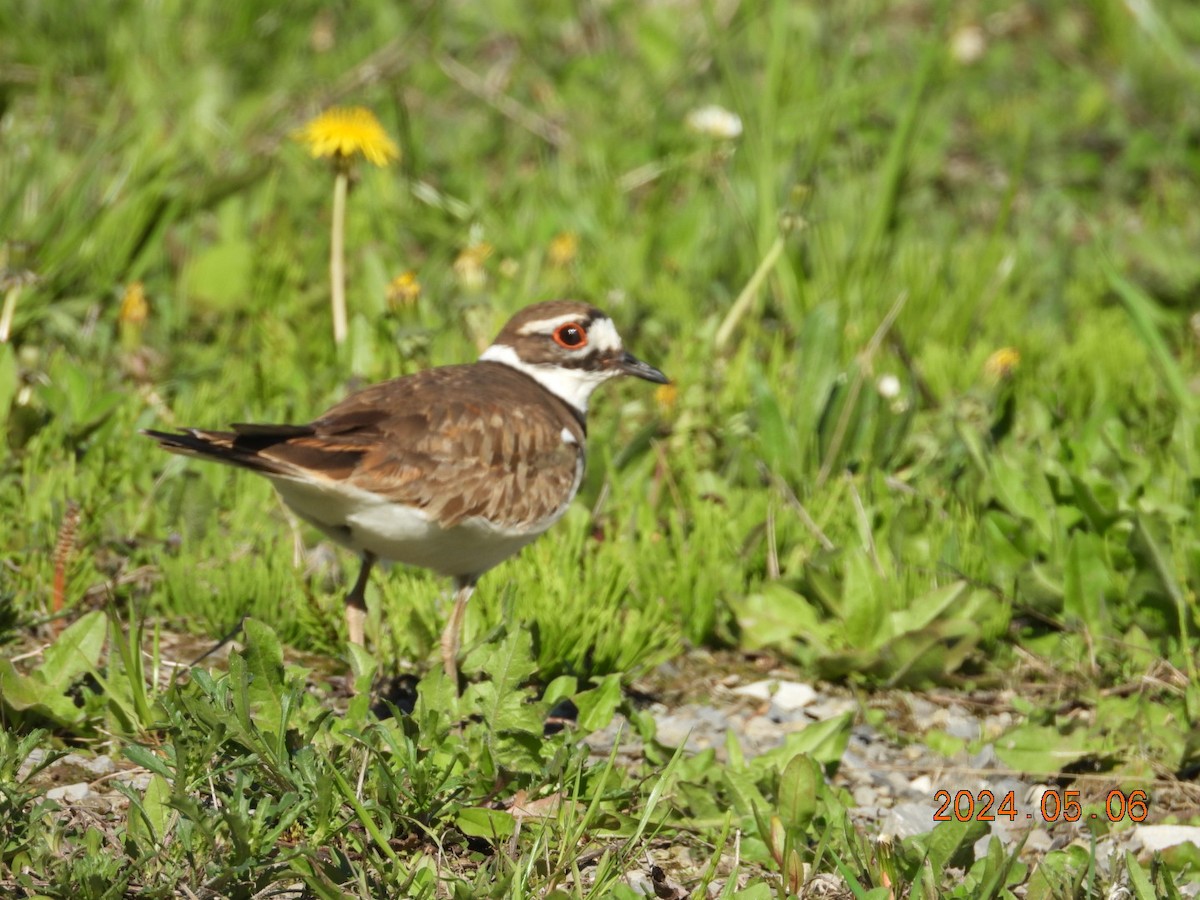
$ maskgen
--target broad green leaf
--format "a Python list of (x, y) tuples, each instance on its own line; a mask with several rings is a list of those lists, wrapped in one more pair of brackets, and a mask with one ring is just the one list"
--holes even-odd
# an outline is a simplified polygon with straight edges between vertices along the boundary
[(784, 748), (788, 754), (805, 753), (825, 768), (827, 772), (835, 771), (848, 745), (854, 718), (852, 713), (845, 713), (822, 721), (813, 723), (787, 737)]
[(170, 821), (175, 812), (168, 804), (172, 793), (169, 782), (162, 776), (155, 774), (151, 778), (142, 801), (143, 810), (152, 832), (151, 837), (157, 843), (161, 843), (165, 839)]
[(121, 753), (133, 763), (146, 769), (156, 775), (168, 779), (174, 778), (175, 774), (160, 755), (139, 744), (126, 744)]
[(17, 672), (9, 660), (0, 659), (0, 705), (17, 712), (28, 711), (62, 725), (71, 725), (82, 721), (85, 711), (79, 707), (60, 690), (49, 686), (37, 671), (27, 676)]
[(262, 723), (263, 728), (278, 732), (281, 723), (285, 684), (282, 646), (275, 632), (264, 623), (249, 617), (243, 623), (246, 644), (244, 654), (248, 676), (248, 693), (256, 716)]
[(532, 704), (527, 702), (528, 694), (522, 688), (523, 683), (537, 670), (532, 655), (532, 640), (527, 630), (519, 628), (512, 631), (498, 644), (485, 645), (469, 655), (464, 666), (465, 671), (482, 672), (489, 676), (489, 680), (470, 685), (463, 702), (478, 710), (491, 733), (514, 732), (542, 736), (542, 717)]
[(1142, 866), (1137, 860), (1133, 853), (1126, 851), (1124, 856), (1125, 866), (1129, 881), (1129, 885), (1138, 900), (1158, 900), (1158, 894)]
[(1163, 590), (1175, 603), (1181, 609), (1185, 603), (1184, 594), (1175, 575), (1170, 545), (1166, 523), (1143, 513), (1135, 517), (1135, 525), (1130, 541), (1130, 548), (1137, 558), (1138, 562), (1157, 578)]
[(885, 599), (890, 589), (875, 569), (866, 551), (857, 551), (847, 555), (841, 606), (841, 616), (845, 629), (846, 639), (852, 647), (875, 647), (893, 637), (890, 633), (889, 602)]
[(947, 613), (959, 608), (960, 602), (969, 589), (968, 582), (959, 580), (935, 589), (924, 595), (909, 602), (908, 609), (892, 612), (892, 634), (900, 634), (921, 629)]
[(107, 624), (103, 612), (96, 610), (86, 614), (66, 628), (54, 643), (45, 651), (43, 663), (38, 669), (48, 686), (59, 691), (64, 690), (79, 677), (95, 669), (98, 664), (107, 634)]
[(1041, 472), (1031, 472), (1023, 465), (1000, 456), (993, 456), (990, 472), (990, 482), (995, 492), (997, 501), (1009, 512), (1033, 525), (1042, 541), (1051, 541), (1054, 535), (1049, 512), (1056, 507)]
[(938, 872), (949, 866), (966, 869), (974, 860), (973, 844), (989, 832), (989, 823), (976, 821), (962, 822), (956, 820), (937, 824), (930, 832), (909, 839), (906, 843), (922, 850)]
[(578, 711), (578, 726), (586, 732), (593, 732), (604, 728), (611, 722), (622, 696), (620, 678), (618, 674), (610, 674), (603, 679), (598, 686), (590, 690), (582, 692), (576, 696), (575, 701)]
[[(733, 810), (740, 816), (749, 816), (754, 809), (766, 810), (771, 807), (759, 789), (750, 770), (736, 771), (728, 767), (722, 767), (719, 771), (722, 779), (730, 792)], [(719, 806), (716, 811), (721, 812)]]
[(360, 723), (364, 721), (374, 701), (372, 697), (372, 687), (379, 669), (378, 661), (364, 646), (350, 642), (346, 647), (354, 683), (354, 695), (351, 699), (343, 721), (349, 723)]
[(887, 685), (918, 687), (938, 682), (957, 671), (976, 648), (980, 635), (979, 623), (969, 618), (955, 618), (934, 623), (926, 628), (901, 635), (893, 639), (881, 652), (879, 662), (871, 669), (875, 674), (886, 678)]
[(1079, 845), (1060, 850), (1053, 851), (1044, 856), (1033, 871), (1027, 884), (1025, 896), (1026, 900), (1057, 900), (1061, 897), (1072, 897), (1077, 896), (1089, 869), (1088, 851)]
[(778, 800), (779, 815), (786, 827), (805, 831), (817, 812), (819, 795), (824, 785), (824, 776), (820, 765), (808, 753), (797, 753), (785, 767), (780, 777)]
[(13, 711), (29, 711), (63, 725), (78, 723), (86, 716), (85, 710), (65, 694), (82, 675), (96, 671), (107, 633), (107, 625), (103, 612), (93, 610), (71, 624), (45, 652), (42, 664), (27, 676), (18, 672), (9, 660), (0, 659), (0, 702)]
[(805, 597), (778, 581), (771, 581), (762, 585), (760, 590), (745, 597), (734, 608), (744, 647), (751, 649), (773, 646), (784, 646), (790, 641), (801, 638), (823, 652), (830, 652), (828, 631), (835, 626), (826, 616), (822, 616)]
[(1177, 404), (1186, 411), (1194, 411), (1196, 404), (1195, 394), (1189, 386), (1187, 374), (1168, 346), (1155, 322), (1158, 306), (1154, 299), (1144, 290), (1118, 273), (1106, 253), (1101, 253), (1098, 257), (1100, 268), (1110, 286), (1125, 306), (1136, 333), (1144, 344), (1164, 384)]
[(420, 746), (426, 750), (437, 747), (450, 731), (459, 706), (457, 686), (453, 684), (440, 665), (432, 668), (417, 684), (417, 699), (412, 716), (417, 723)]
[(563, 700), (573, 697), (577, 693), (578, 681), (576, 677), (568, 675), (561, 675), (552, 680), (543, 693), (542, 701), (549, 706), (553, 706)]
[(784, 470), (785, 465), (795, 459), (794, 437), (795, 430), (785, 419), (772, 386), (763, 378), (756, 386), (756, 397), (757, 403), (756, 416), (757, 422), (756, 435), (759, 451), (769, 467), (775, 471)]
[(843, 342), (842, 308), (836, 302), (824, 302), (813, 307), (804, 318), (799, 334), (798, 359), (798, 381), (792, 394), (799, 402), (796, 426), (801, 434), (813, 432), (821, 412), (825, 406), (830, 390), (841, 374), (841, 350)]
[(1063, 612), (1068, 619), (1082, 622), (1093, 635), (1103, 634), (1110, 623), (1105, 600), (1113, 589), (1113, 581), (1105, 554), (1102, 540), (1095, 535), (1077, 531), (1072, 532), (1068, 540), (1063, 587)]
[(458, 829), (468, 836), (491, 840), (505, 840), (512, 836), (515, 826), (515, 818), (507, 811), (478, 807), (470, 807), (459, 810), (455, 820)]
[(1005, 765), (1014, 770), (1034, 774), (1047, 774), (1060, 772), (1066, 766), (1095, 750), (1093, 736), (1084, 730), (1064, 734), (1054, 727), (1027, 723), (1016, 727), (997, 739), (994, 746), (998, 756)]
[(1085, 476), (1074, 473), (1070, 474), (1074, 500), (1088, 520), (1089, 525), (1093, 531), (1102, 534), (1121, 517), (1116, 490), (1108, 481), (1095, 472), (1088, 472)]

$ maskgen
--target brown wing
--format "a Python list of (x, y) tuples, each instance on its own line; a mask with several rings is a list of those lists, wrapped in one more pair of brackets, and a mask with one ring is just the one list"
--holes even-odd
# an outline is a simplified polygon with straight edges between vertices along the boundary
[[(234, 433), (189, 430), (180, 435), (153, 434), (166, 449), (214, 458), (276, 476), (341, 482), (424, 510), (447, 527), (475, 515), (513, 526), (529, 524), (549, 516), (571, 498), (582, 463), (584, 435), (581, 423), (565, 405), (520, 372), (493, 362), (428, 370), (370, 387), (350, 396), (307, 426), (234, 425)], [(573, 441), (564, 441), (564, 428)]]

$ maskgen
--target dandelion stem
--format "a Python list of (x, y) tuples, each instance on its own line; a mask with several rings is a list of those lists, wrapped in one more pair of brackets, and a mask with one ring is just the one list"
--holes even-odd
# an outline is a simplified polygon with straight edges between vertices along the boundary
[(339, 167), (335, 178), (332, 223), (330, 266), (331, 286), (331, 296), (334, 342), (339, 346), (344, 343), (347, 335), (347, 319), (345, 295), (345, 272), (344, 249), (345, 213), (348, 188), (348, 174), (344, 167)]
[(715, 347), (718, 352), (722, 352), (739, 323), (749, 311), (758, 293), (759, 289), (779, 259), (785, 247), (784, 236), (779, 233), (767, 251), (749, 280), (729, 310), (718, 329), (715, 338)]

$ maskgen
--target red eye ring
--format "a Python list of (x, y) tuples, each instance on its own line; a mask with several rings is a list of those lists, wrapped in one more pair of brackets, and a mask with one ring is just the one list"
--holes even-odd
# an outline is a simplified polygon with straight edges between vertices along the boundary
[(583, 326), (574, 322), (568, 322), (555, 329), (552, 336), (555, 342), (564, 349), (577, 350), (587, 345), (587, 333)]

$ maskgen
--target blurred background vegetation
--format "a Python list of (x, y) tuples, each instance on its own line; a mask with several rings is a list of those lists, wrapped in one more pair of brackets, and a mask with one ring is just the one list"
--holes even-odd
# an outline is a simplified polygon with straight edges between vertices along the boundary
[[(293, 546), (313, 543), (252, 478), (163, 458), (135, 433), (140, 426), (307, 419), (356, 384), (472, 357), (516, 307), (539, 298), (582, 295), (611, 310), (633, 347), (676, 377), (673, 391), (620, 390), (599, 403), (588, 486), (566, 531), (489, 580), (476, 631), (506, 602), (542, 629), (544, 666), (560, 666), (563, 647), (607, 639), (566, 610), (591, 597), (620, 618), (640, 649), (602, 652), (590, 664), (620, 670), (683, 641), (771, 646), (829, 674), (895, 677), (921, 656), (915, 679), (985, 671), (1012, 639), (1038, 654), (1102, 668), (1142, 648), (1189, 672), (1196, 569), (1193, 388), (1197, 143), (1195, 13), (1185, 3), (1158, 9), (1105, 1), (1084, 7), (1013, 3), (939, 4), (561, 4), (527, 17), (518, 3), (262, 8), (172, 4), (141, 8), (14, 3), (2, 15), (4, 342), (0, 346), (0, 402), (7, 419), (2, 519), (7, 591), (28, 621), (50, 613), (56, 542), (71, 503), (79, 524), (65, 559), (65, 604), (119, 603), (215, 631), (248, 612), (271, 616), (300, 645), (335, 647), (338, 556), (324, 552), (297, 566)], [(348, 217), (350, 341), (339, 351), (327, 337), (329, 172), (292, 138), (307, 119), (330, 105), (368, 105), (402, 148), (398, 165), (358, 170)], [(438, 587), (423, 575), (383, 579), (384, 649), (410, 655), (427, 649)], [(688, 116), (712, 104), (735, 116), (708, 126)]]
[[(1030, 771), (1064, 763), (1038, 753), (1056, 733), (1076, 758), (1102, 751), (1137, 771), (1187, 771), (1200, 751), (1196, 643), (1200, 534), (1197, 529), (1196, 300), (1200, 282), (1200, 7), (1188, 2), (738, 2), (432, 3), (9, 2), (0, 7), (0, 411), (0, 583), (9, 638), (98, 606), (153, 625), (217, 636), (251, 613), (297, 648), (338, 653), (347, 559), (289, 519), (267, 485), (240, 473), (166, 458), (139, 428), (309, 419), (359, 384), (473, 357), (517, 307), (554, 296), (583, 296), (611, 312), (631, 349), (675, 378), (672, 390), (620, 385), (594, 404), (588, 482), (565, 523), (484, 581), (472, 604), (467, 637), (478, 645), (506, 620), (531, 627), (538, 678), (638, 673), (694, 644), (772, 652), (810, 676), (878, 687), (944, 685), (1017, 687), (1029, 697), (1030, 738), (1011, 757)], [(401, 149), (398, 163), (357, 170), (347, 217), (349, 340), (339, 349), (330, 341), (328, 268), (331, 173), (292, 137), (314, 114), (334, 105), (370, 107)], [(387, 667), (428, 666), (443, 613), (437, 579), (400, 569), (374, 581), (369, 640)], [(1092, 705), (1107, 725), (1072, 731), (1052, 711), (1062, 698)], [(733, 115), (708, 126), (692, 114), (712, 104)]]

